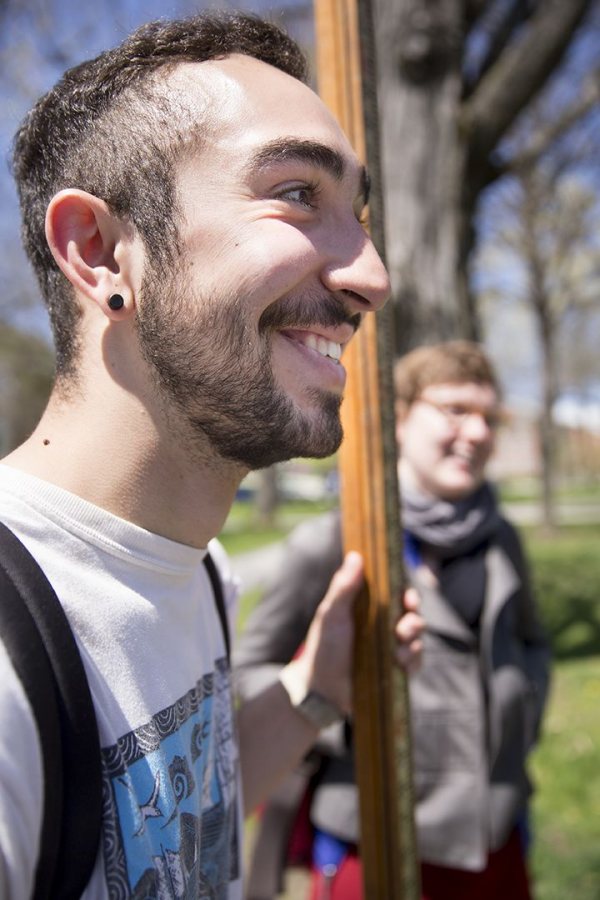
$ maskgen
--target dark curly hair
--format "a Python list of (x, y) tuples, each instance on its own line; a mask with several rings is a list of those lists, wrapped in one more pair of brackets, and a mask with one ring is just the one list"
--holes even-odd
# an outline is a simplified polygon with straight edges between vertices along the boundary
[(305, 83), (308, 77), (306, 60), (296, 43), (279, 27), (248, 13), (203, 13), (183, 20), (151, 22), (137, 29), (120, 45), (67, 71), (60, 80), (28, 113), (14, 139), (13, 170), (20, 198), (23, 243), (35, 271), (49, 312), (56, 348), (58, 378), (74, 373), (78, 346), (78, 313), (70, 284), (57, 267), (45, 239), (45, 214), (52, 195), (64, 188), (79, 188), (105, 201), (114, 214), (134, 225), (144, 242), (151, 266), (171, 267), (178, 254), (178, 214), (175, 187), (175, 163), (190, 140), (202, 144), (202, 122), (190, 122), (167, 95), (155, 73), (163, 68), (170, 71), (181, 63), (219, 59), (238, 52), (274, 66)]

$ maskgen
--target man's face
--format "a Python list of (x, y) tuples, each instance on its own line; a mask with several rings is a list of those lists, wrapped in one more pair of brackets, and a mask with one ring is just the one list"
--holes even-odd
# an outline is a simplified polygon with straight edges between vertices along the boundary
[(250, 467), (260, 467), (285, 458), (302, 455), (328, 456), (341, 441), (339, 410), (346, 374), (338, 359), (365, 312), (381, 307), (389, 294), (389, 278), (360, 221), (367, 189), (365, 174), (338, 125), (312, 90), (276, 69), (248, 57), (232, 56), (222, 61), (180, 66), (171, 79), (173, 88), (197, 97), (205, 121), (205, 146), (184, 156), (178, 175), (182, 256), (176, 271), (166, 277), (149, 270), (144, 281), (139, 312), (140, 338), (146, 358), (152, 362), (162, 388), (184, 413), (195, 434), (207, 437), (220, 454)]
[(500, 414), (498, 397), (493, 386), (468, 382), (460, 384), (430, 384), (413, 403), (399, 423), (397, 430), (400, 448), (401, 470), (404, 483), (422, 493), (448, 500), (458, 500), (471, 494), (482, 482), (486, 465), (493, 450), (495, 433)]

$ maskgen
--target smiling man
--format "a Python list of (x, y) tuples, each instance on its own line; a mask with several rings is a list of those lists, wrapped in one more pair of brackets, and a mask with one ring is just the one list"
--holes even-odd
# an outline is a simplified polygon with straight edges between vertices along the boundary
[[(339, 128), (311, 90), (289, 76), (248, 57), (238, 56), (202, 65), (200, 72), (180, 68), (169, 81), (187, 96), (217, 97), (225, 112), (217, 130), (211, 129), (211, 154), (186, 154), (177, 174), (183, 226), (180, 231), (181, 264), (168, 280), (167, 293), (178, 304), (176, 318), (164, 302), (165, 281), (162, 272), (145, 283), (145, 300), (139, 311), (141, 350), (153, 366), (162, 387), (174, 399), (203, 446), (208, 438), (221, 455), (245, 466), (264, 466), (293, 455), (330, 455), (340, 443), (339, 405), (346, 375), (338, 359), (365, 311), (378, 308), (388, 295), (388, 278), (359, 220), (367, 200), (366, 177)], [(219, 113), (212, 101), (210, 119)]]
[[(251, 809), (283, 772), (299, 761), (323, 723), (350, 711), (351, 603), (362, 578), (361, 559), (349, 554), (317, 611), (303, 658), (288, 666), (285, 677), (233, 714), (225, 640), (205, 559), (207, 545), (223, 525), (241, 479), (248, 470), (296, 455), (329, 455), (340, 443), (339, 407), (346, 377), (339, 358), (365, 313), (379, 309), (388, 297), (388, 276), (360, 220), (367, 198), (368, 178), (338, 125), (305, 82), (305, 62), (295, 44), (277, 28), (253, 17), (230, 13), (145, 25), (118, 47), (68, 72), (27, 116), (15, 140), (14, 170), (20, 194), (24, 240), (50, 314), (57, 352), (56, 382), (47, 408), (33, 435), (0, 465), (0, 517), (31, 552), (52, 584), (73, 630), (91, 689), (102, 747), (104, 812), (95, 870), (83, 896), (241, 897), (241, 771), (246, 809)], [(11, 900), (30, 897), (36, 877), (43, 803), (43, 760), (30, 706), (7, 652), (0, 643), (0, 895)], [(408, 612), (396, 627), (407, 660), (419, 650), (420, 619)], [(226, 600), (234, 599), (234, 586), (223, 561), (221, 573)]]

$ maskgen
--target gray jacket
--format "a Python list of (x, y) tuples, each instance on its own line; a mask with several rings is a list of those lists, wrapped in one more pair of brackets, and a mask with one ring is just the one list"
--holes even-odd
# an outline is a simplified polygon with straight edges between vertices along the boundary
[[(531, 789), (525, 767), (526, 757), (538, 733), (549, 680), (549, 649), (536, 612), (520, 542), (515, 529), (503, 519), (500, 530), (486, 552), (486, 596), (478, 634), (470, 628), (436, 590), (415, 580), (421, 600), (421, 612), (427, 624), (422, 669), (410, 678), (417, 832), (421, 860), (476, 871), (484, 867), (488, 852), (503, 845), (526, 806)], [(277, 677), (278, 670), (294, 656), (342, 555), (338, 515), (330, 514), (303, 524), (289, 537), (279, 571), (274, 572), (264, 597), (251, 616), (233, 657), (238, 691), (243, 696), (250, 696)], [(312, 823), (349, 841), (359, 841), (358, 798), (354, 783), (351, 747), (343, 740), (343, 729), (334, 727), (320, 737), (321, 763), (311, 811)]]

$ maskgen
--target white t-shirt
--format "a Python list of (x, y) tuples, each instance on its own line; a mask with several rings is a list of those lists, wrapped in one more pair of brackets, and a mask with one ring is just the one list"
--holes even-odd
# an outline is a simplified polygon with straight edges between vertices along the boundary
[[(46, 482), (0, 464), (0, 519), (19, 537), (39, 563), (59, 597), (73, 629), (85, 667), (97, 716), (102, 751), (104, 808), (101, 844), (93, 876), (83, 896), (84, 900), (153, 896), (161, 898), (241, 898), (241, 793), (229, 674), (223, 635), (208, 574), (203, 563), (204, 552), (148, 532)], [(29, 703), (0, 641), (0, 896), (5, 900), (26, 900), (30, 895), (38, 856), (43, 798), (41, 753)], [(229, 571), (221, 546), (209, 546), (223, 577), (226, 604), (231, 610), (238, 588)]]

